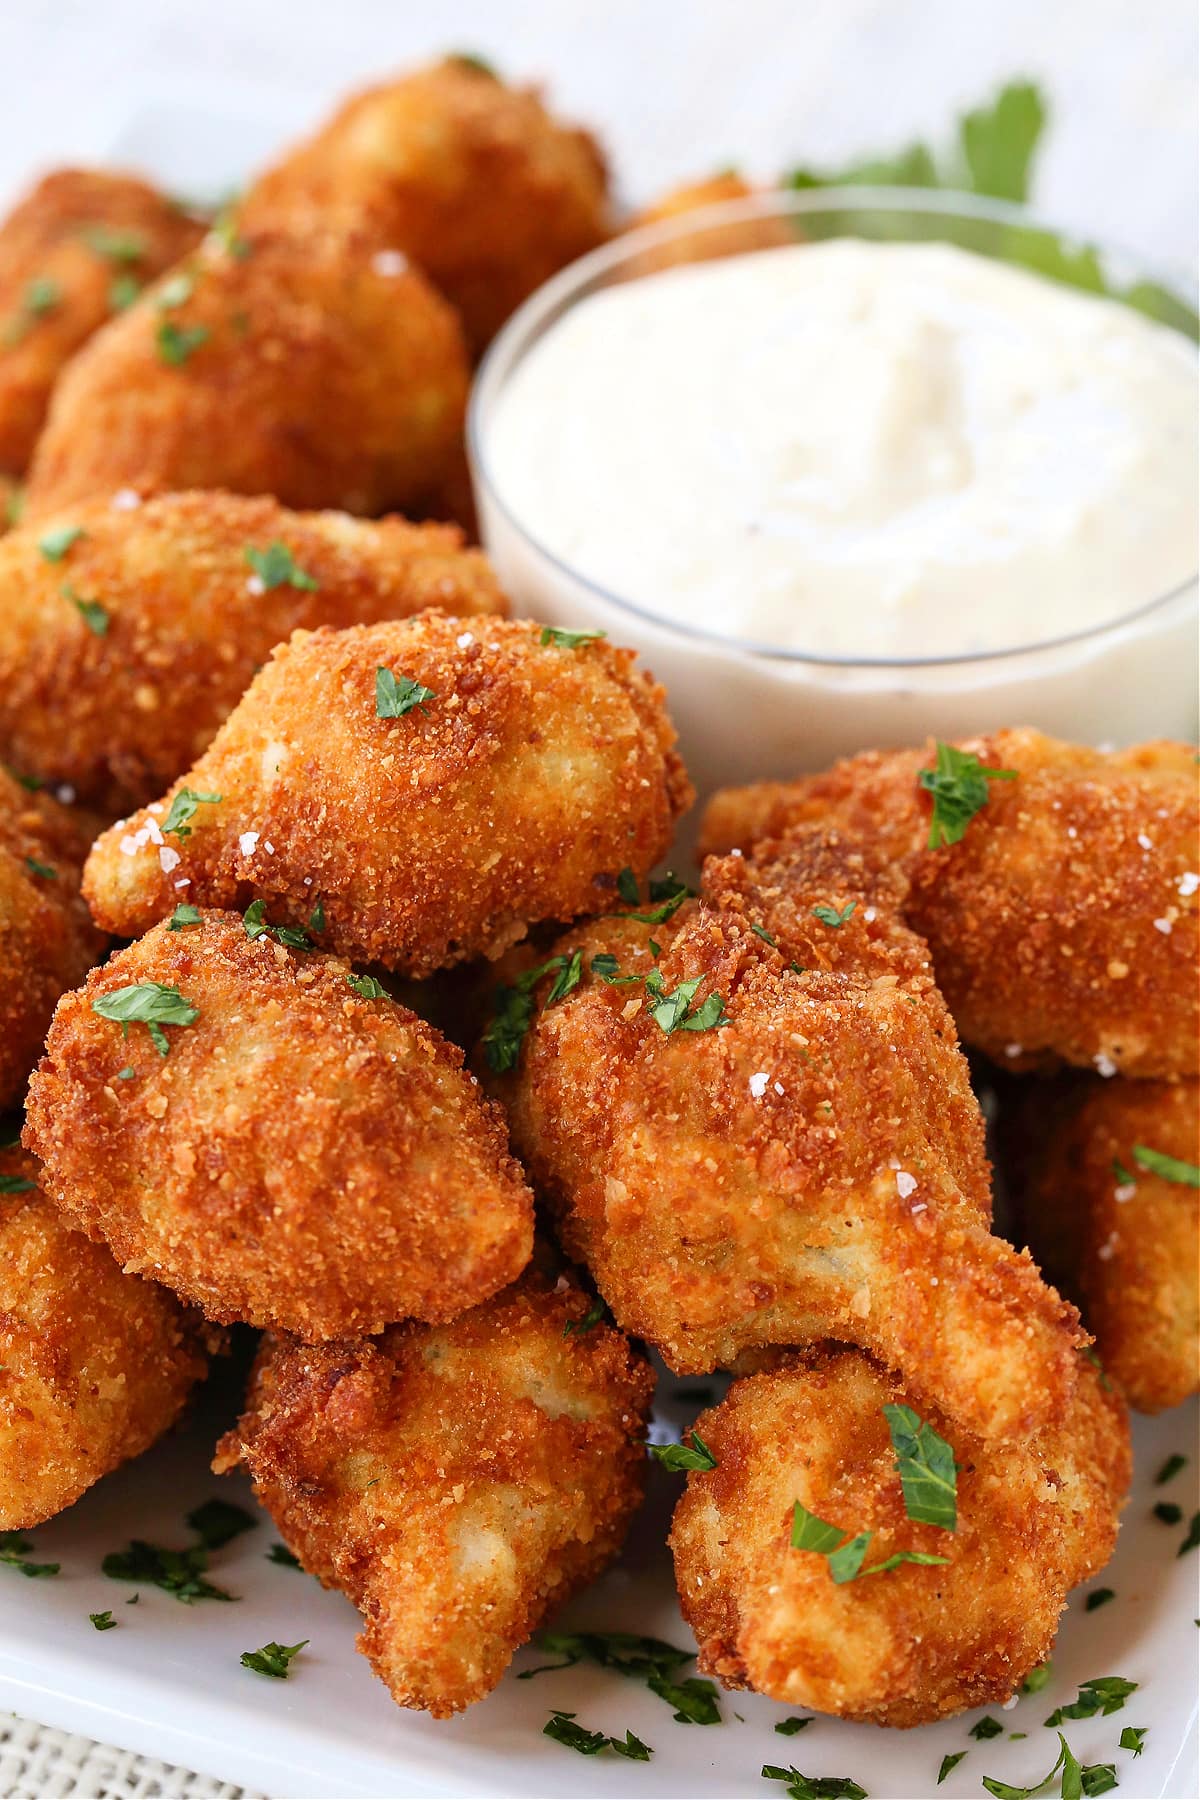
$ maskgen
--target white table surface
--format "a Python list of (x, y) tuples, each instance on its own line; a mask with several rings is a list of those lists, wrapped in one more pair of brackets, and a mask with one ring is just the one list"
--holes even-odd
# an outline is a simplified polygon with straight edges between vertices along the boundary
[[(154, 114), (224, 113), (256, 121), (263, 149), (313, 120), (347, 86), (444, 49), (477, 49), (513, 76), (546, 78), (558, 107), (598, 127), (610, 149), (621, 190), (637, 201), (676, 180), (733, 162), (764, 178), (793, 162), (826, 163), (922, 135), (938, 137), (958, 110), (1013, 73), (1036, 76), (1053, 96), (1053, 127), (1041, 164), (1035, 200), (1048, 216), (1084, 234), (1121, 243), (1163, 266), (1194, 268), (1197, 258), (1197, 10), (1193, 0), (847, 0), (441, 0), (437, 5), (382, 0), (5, 0), (0, 10), (0, 195), (11, 195), (36, 170), (65, 160), (102, 157), (116, 141), (136, 152), (143, 121)], [(22, 1720), (0, 1720), (0, 1796), (93, 1795), (108, 1800), (157, 1795), (234, 1796), (236, 1789)], [(243, 171), (187, 168), (186, 131), (177, 182), (233, 183)]]

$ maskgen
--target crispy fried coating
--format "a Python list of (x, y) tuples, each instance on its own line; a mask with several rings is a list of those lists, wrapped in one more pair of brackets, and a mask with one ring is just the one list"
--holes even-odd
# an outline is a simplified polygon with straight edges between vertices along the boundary
[(0, 1153), (4, 1189), (0, 1194), (0, 1530), (30, 1529), (71, 1504), (103, 1475), (148, 1448), (177, 1418), (193, 1385), (205, 1375), (206, 1352), (217, 1349), (221, 1337), (158, 1285), (121, 1272), (108, 1251), (73, 1228), (39, 1190), (36, 1160), (14, 1149)]
[[(740, 857), (706, 864), (700, 903), (687, 902), (666, 922), (603, 921), (561, 939), (559, 950), (581, 949), (584, 980), (552, 1005), (542, 984), (515, 1078), (503, 1082), (516, 1149), (559, 1216), (567, 1250), (588, 1264), (619, 1325), (651, 1342), (678, 1373), (710, 1372), (760, 1348), (837, 1337), (872, 1350), (972, 1429), (1021, 1434), (1064, 1411), (1077, 1373), (1078, 1316), (1044, 1285), (1031, 1261), (989, 1233), (990, 1191), (980, 1115), (950, 1017), (932, 979), (925, 947), (888, 912), (886, 890), (833, 838), (788, 853), (750, 873)], [(671, 1014), (642, 983), (655, 966), (664, 997), (696, 982), (689, 1005), (694, 1024), (665, 1029)], [(595, 971), (598, 953), (640, 984), (609, 985)], [(728, 1021), (700, 1029), (706, 1001), (719, 995)]]
[(956, 845), (927, 848), (931, 799), (917, 784), (918, 770), (934, 766), (933, 748), (862, 755), (798, 782), (728, 790), (713, 797), (701, 829), (702, 851), (721, 851), (785, 833), (797, 824), (822, 819), (871, 843), (877, 855), (900, 866), (911, 883), (904, 916), (929, 943), (939, 984), (965, 1041), (1013, 1069), (1065, 1063), (1148, 1078), (1194, 1078), (1200, 1065), (1200, 995), (1194, 973), (1200, 956), (1196, 755), (1192, 746), (1163, 742), (1107, 753), (1065, 743), (1031, 730), (1011, 730), (962, 743), (987, 767), (1017, 770), (1017, 779), (990, 782), (987, 802)]
[(469, 58), (452, 57), (351, 97), (312, 138), (296, 147), (252, 185), (241, 214), (248, 227), (334, 223), (365, 231), (386, 252), (410, 256), (460, 311), (472, 351), (478, 354), (517, 305), (555, 271), (600, 243), (610, 231), (606, 165), (596, 142), (588, 132), (559, 122), (546, 110), (536, 89), (510, 87)]
[(204, 226), (144, 181), (130, 174), (64, 167), (43, 177), (0, 225), (0, 471), (18, 475), (25, 470), (44, 421), (53, 388), (63, 367), (86, 341), (150, 281), (190, 251), (200, 239)]
[(100, 494), (207, 488), (271, 495), (295, 509), (333, 508), (363, 515), (399, 510), (421, 517), (460, 458), (468, 370), (460, 329), (452, 309), (415, 269), (390, 270), (365, 239), (317, 230), (301, 236), (268, 231), (239, 238), (212, 234), (188, 259), (94, 337), (63, 374), (33, 459), (27, 491), (27, 517), (45, 518)]
[[(489, 620), (482, 629), (426, 613), (415, 620), (298, 634), (278, 649), (183, 785), (222, 800), (201, 808), (167, 869), (155, 836), (169, 814), (148, 809), (101, 837), (88, 865), (87, 892), (94, 914), (133, 935), (170, 910), (186, 877), (190, 899), (229, 907), (262, 896), (276, 919), (307, 926), (318, 892), (325, 908), (322, 942), (346, 955), (419, 977), (479, 954), (496, 956), (539, 919), (566, 919), (613, 905), (622, 866), (642, 875), (665, 853), (675, 819), (691, 797), (660, 690), (627, 652), (597, 641), (570, 648), (541, 641), (541, 628), (526, 621)], [(378, 716), (379, 706), (406, 709), (399, 717)]]
[[(1030, 1670), (1047, 1659), (1068, 1590), (1100, 1569), (1110, 1556), (1130, 1475), (1128, 1424), (1123, 1402), (1086, 1368), (1062, 1424), (1029, 1438), (1000, 1444), (977, 1438), (914, 1401), (904, 1383), (858, 1352), (825, 1347), (734, 1384), (723, 1403), (696, 1422), (719, 1466), (691, 1476), (677, 1508), (671, 1537), (682, 1609), (700, 1644), (699, 1666), (731, 1688), (749, 1687), (785, 1703), (883, 1725), (909, 1727), (1011, 1696)], [(958, 1464), (956, 1532), (908, 1520), (883, 1405), (912, 1405), (951, 1444)], [(906, 1565), (836, 1585), (825, 1557), (789, 1546), (794, 1502), (847, 1533), (874, 1532), (863, 1566), (867, 1571), (901, 1549), (946, 1557), (945, 1565)]]
[(543, 1618), (615, 1557), (641, 1496), (645, 1464), (642, 1442), (653, 1386), (651, 1369), (618, 1332), (603, 1324), (575, 1331), (587, 1310), (586, 1296), (565, 1278), (556, 1285), (533, 1271), (497, 1297), (442, 1327), (397, 1325), (375, 1340), (357, 1339), (311, 1348), (291, 1339), (266, 1339), (239, 1427), (222, 1439), (214, 1466), (219, 1472), (246, 1463), (259, 1498), (306, 1569), (347, 1593), (366, 1618), (359, 1646), (399, 1704), (446, 1717), (487, 1694)]
[(1009, 1151), (1010, 1188), (1024, 1236), (1050, 1277), (1078, 1302), (1102, 1363), (1138, 1411), (1154, 1413), (1179, 1404), (1200, 1386), (1200, 1299), (1196, 1249), (1200, 1239), (1200, 1194), (1195, 1186), (1140, 1163), (1139, 1150), (1195, 1168), (1200, 1164), (1200, 1093), (1196, 1082), (1167, 1083), (1081, 1078), (1024, 1084), (1000, 1116)]
[[(61, 1001), (30, 1089), (24, 1141), (44, 1161), (46, 1190), (91, 1237), (106, 1241), (126, 1269), (151, 1275), (216, 1319), (294, 1331), (311, 1340), (369, 1330), (408, 1316), (441, 1321), (490, 1296), (524, 1269), (532, 1248), (532, 1198), (507, 1147), (502, 1117), (462, 1067), (462, 1054), (390, 997), (362, 998), (340, 959), (292, 949), (267, 934), (252, 940), (241, 918), (206, 912), (197, 926), (160, 926), (92, 973), (84, 989)], [(146, 1024), (121, 1025), (95, 1012), (96, 1002), (146, 982), (174, 989), (197, 1014), (192, 1022), (160, 1026), (168, 1054), (161, 1054)]]
[[(400, 618), (428, 608), (463, 617), (504, 613), (506, 602), (483, 553), (463, 548), (461, 534), (451, 525), (412, 525), (397, 517), (370, 523), (343, 513), (294, 514), (267, 498), (197, 492), (156, 497), (137, 509), (113, 509), (107, 499), (85, 503), (49, 522), (15, 531), (0, 547), (0, 738), (7, 760), (27, 774), (69, 784), (113, 813), (153, 800), (203, 752), (271, 651), (297, 628)], [(105, 629), (98, 634), (75, 600), (103, 607)]]
[(60, 994), (78, 984), (103, 951), (105, 937), (93, 927), (80, 892), (81, 870), (97, 821), (40, 792), (31, 792), (0, 766), (0, 1110), (19, 1104), (28, 1076), (41, 1051), (46, 1029)]
[[(678, 235), (638, 257), (638, 266), (648, 271), (795, 243), (799, 234), (791, 224), (776, 217), (763, 217), (720, 226), (710, 226)], [(666, 223), (730, 202), (750, 199), (762, 192), (734, 171), (727, 171), (676, 187), (634, 216), (625, 228), (629, 230)]]

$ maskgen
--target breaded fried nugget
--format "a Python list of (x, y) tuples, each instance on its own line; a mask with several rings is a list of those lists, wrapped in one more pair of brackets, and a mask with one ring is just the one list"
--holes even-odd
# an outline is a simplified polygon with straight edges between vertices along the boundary
[(217, 1349), (220, 1337), (158, 1285), (121, 1272), (108, 1251), (72, 1228), (38, 1189), (39, 1169), (33, 1158), (11, 1149), (0, 1156), (0, 1530), (30, 1529), (70, 1505), (104, 1474), (148, 1448), (177, 1418), (192, 1387), (206, 1372), (206, 1350)]
[(43, 1159), (45, 1189), (91, 1237), (107, 1242), (126, 1269), (153, 1276), (216, 1320), (292, 1330), (311, 1340), (368, 1330), (411, 1316), (441, 1322), (494, 1293), (524, 1269), (532, 1244), (532, 1198), (508, 1150), (501, 1116), (462, 1067), (462, 1053), (338, 959), (290, 947), (258, 920), (205, 912), (197, 923), (163, 924), (92, 973), (84, 989), (61, 1001), (30, 1089), (24, 1142)]
[(383, 265), (368, 240), (316, 230), (308, 234), (260, 233), (241, 238), (211, 234), (194, 254), (96, 335), (63, 375), (33, 459), (27, 492), (27, 517), (44, 519), (95, 495), (219, 487), (244, 494), (268, 494), (297, 509), (335, 508), (363, 515), (399, 510), (420, 516), (458, 462), (468, 379), (466, 356), (454, 311), (417, 271)]
[(444, 1327), (396, 1326), (376, 1340), (358, 1339), (311, 1348), (291, 1339), (265, 1341), (240, 1426), (221, 1440), (214, 1469), (248, 1466), (259, 1498), (306, 1569), (348, 1594), (366, 1618), (359, 1646), (399, 1704), (446, 1717), (486, 1695), (542, 1619), (614, 1558), (641, 1496), (646, 1462), (642, 1442), (653, 1386), (651, 1369), (617, 1332), (603, 1324), (579, 1329), (588, 1307), (584, 1294), (566, 1279), (555, 1285), (532, 1271), (516, 1285)]
[(15, 531), (0, 547), (0, 739), (9, 762), (29, 774), (70, 785), (115, 812), (153, 800), (203, 752), (271, 650), (297, 628), (399, 618), (429, 608), (464, 617), (505, 612), (506, 603), (483, 553), (465, 548), (454, 526), (410, 524), (398, 518), (369, 523), (342, 513), (292, 514), (269, 499), (199, 492), (159, 497), (134, 510), (114, 509), (107, 499), (79, 505), (52, 522)]
[(332, 223), (367, 232), (387, 255), (405, 254), (419, 264), (461, 313), (472, 350), (478, 354), (518, 304), (558, 269), (603, 241), (610, 229), (606, 167), (592, 135), (554, 120), (533, 88), (511, 88), (472, 58), (450, 57), (398, 80), (363, 91), (347, 100), (314, 137), (296, 147), (250, 188), (241, 215), (247, 227)]
[[(723, 1403), (697, 1420), (697, 1429), (718, 1462), (715, 1470), (691, 1474), (675, 1514), (671, 1539), (682, 1608), (700, 1643), (699, 1666), (731, 1688), (750, 1687), (782, 1702), (888, 1726), (912, 1727), (984, 1703), (1003, 1703), (1048, 1655), (1068, 1590), (1100, 1569), (1110, 1556), (1131, 1471), (1127, 1418), (1120, 1398), (1085, 1367), (1062, 1424), (1027, 1439), (1000, 1444), (977, 1438), (911, 1399), (905, 1384), (856, 1351), (822, 1348), (734, 1384)], [(952, 1448), (957, 1467), (957, 1530), (909, 1520), (886, 1418), (885, 1404), (915, 1407)], [(790, 1547), (795, 1502), (847, 1535), (872, 1532), (860, 1578), (835, 1583), (826, 1556)], [(941, 1566), (906, 1564), (872, 1574), (890, 1555), (905, 1551), (947, 1558)]]
[[(416, 619), (336, 631), (299, 632), (273, 656), (203, 757), (164, 801), (101, 837), (88, 865), (87, 894), (95, 915), (132, 936), (172, 909), (184, 878), (189, 899), (228, 907), (262, 896), (279, 921), (307, 927), (319, 893), (325, 920), (314, 927), (322, 941), (343, 954), (419, 977), (476, 955), (496, 956), (539, 919), (563, 920), (615, 904), (621, 868), (643, 874), (666, 852), (675, 819), (691, 797), (660, 688), (634, 665), (634, 653), (597, 642), (565, 646), (529, 622), (464, 623), (427, 613)], [(172, 816), (188, 793), (220, 797), (193, 810), (186, 838), (172, 831)]]
[[(751, 218), (724, 226), (712, 225), (675, 237), (638, 257), (638, 265), (648, 271), (797, 242), (798, 232), (786, 220), (769, 216), (758, 219)], [(724, 204), (753, 198), (761, 192), (732, 170), (676, 187), (634, 216), (625, 228), (629, 230), (666, 223)]]
[(192, 250), (204, 231), (203, 225), (147, 183), (129, 174), (65, 167), (43, 177), (0, 225), (0, 470), (19, 475), (25, 470), (44, 420), (52, 389), (64, 365), (108, 319), (129, 305), (141, 287)]
[(1200, 1091), (1195, 1083), (1104, 1081), (1087, 1077), (1055, 1084), (1027, 1083), (1001, 1118), (1011, 1153), (1011, 1191), (1025, 1238), (1051, 1278), (1078, 1301), (1102, 1363), (1138, 1411), (1154, 1413), (1180, 1403), (1200, 1385), (1200, 1300), (1196, 1250), (1200, 1237)]
[(651, 1342), (677, 1373), (708, 1373), (760, 1348), (838, 1337), (872, 1350), (972, 1429), (1021, 1434), (1064, 1411), (1077, 1370), (1078, 1316), (1042, 1283), (1032, 1262), (989, 1233), (990, 1194), (981, 1118), (949, 1015), (932, 979), (924, 946), (889, 914), (883, 888), (832, 838), (748, 872), (741, 858), (707, 863), (700, 902), (686, 902), (669, 921), (602, 920), (557, 945), (564, 963), (578, 950), (580, 983), (551, 1004), (545, 977), (515, 1078), (503, 1083), (517, 1150), (559, 1216), (567, 1250), (588, 1264), (619, 1325)]
[(0, 1110), (19, 1104), (59, 995), (78, 984), (101, 954), (106, 940), (93, 926), (80, 893), (81, 868), (97, 821), (60, 804), (48, 794), (31, 792), (0, 766)]
[(910, 883), (904, 916), (929, 943), (938, 981), (964, 1040), (1015, 1070), (1059, 1061), (1147, 1078), (1194, 1078), (1200, 1063), (1200, 995), (1194, 973), (1200, 955), (1196, 756), (1192, 746), (1163, 742), (1107, 753), (1064, 743), (1031, 730), (1012, 730), (960, 744), (986, 768), (1016, 771), (1016, 779), (992, 779), (960, 842), (928, 848), (932, 798), (917, 782), (920, 770), (935, 768), (935, 748), (854, 757), (822, 775), (717, 794), (701, 827), (703, 851), (722, 851), (786, 832), (799, 823), (822, 819), (873, 844), (876, 854), (901, 866)]

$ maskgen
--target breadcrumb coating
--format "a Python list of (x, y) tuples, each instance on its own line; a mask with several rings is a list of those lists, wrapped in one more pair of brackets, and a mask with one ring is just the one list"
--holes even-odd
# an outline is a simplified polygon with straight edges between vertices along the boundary
[[(720, 226), (711, 225), (693, 232), (683, 233), (637, 257), (637, 264), (644, 272), (796, 243), (800, 234), (792, 223), (777, 217), (768, 216)], [(633, 230), (674, 221), (715, 206), (750, 199), (763, 192), (732, 170), (677, 186), (637, 213), (624, 229)]]
[[(311, 1340), (380, 1329), (398, 1318), (445, 1320), (496, 1292), (523, 1270), (532, 1249), (532, 1197), (508, 1149), (501, 1115), (462, 1067), (462, 1054), (393, 999), (362, 996), (340, 959), (288, 948), (269, 934), (252, 939), (242, 918), (206, 912), (197, 925), (159, 926), (90, 975), (84, 989), (61, 1000), (30, 1088), (24, 1142), (43, 1159), (45, 1189), (92, 1238), (106, 1241), (126, 1270), (153, 1276), (215, 1319), (293, 1331)], [(123, 989), (146, 982), (174, 988), (197, 1016), (162, 1027), (168, 1054), (161, 1054), (146, 1023), (122, 1026), (94, 1009)]]
[(0, 1530), (23, 1530), (44, 1522), (74, 1502), (103, 1475), (145, 1450), (173, 1424), (221, 1337), (158, 1285), (121, 1272), (108, 1251), (71, 1227), (39, 1190), (40, 1169), (32, 1157), (12, 1149), (0, 1152), (4, 1191), (0, 1195)]
[(52, 391), (62, 369), (88, 339), (135, 296), (138, 290), (193, 249), (205, 227), (164, 195), (133, 174), (64, 167), (42, 177), (0, 224), (0, 471), (19, 476), (26, 469), (45, 418)]
[(195, 253), (94, 336), (63, 375), (34, 455), (26, 494), (27, 518), (44, 519), (91, 497), (209, 488), (272, 496), (296, 509), (334, 508), (358, 514), (427, 513), (459, 459), (469, 370), (454, 310), (415, 269), (382, 270), (367, 239), (316, 229), (306, 234), (209, 235)]
[[(132, 936), (172, 909), (183, 879), (190, 899), (239, 908), (256, 896), (266, 899), (273, 919), (305, 927), (320, 894), (325, 918), (320, 941), (342, 954), (419, 977), (476, 955), (497, 956), (538, 920), (563, 920), (614, 905), (621, 868), (643, 875), (668, 848), (675, 819), (692, 798), (659, 687), (634, 665), (634, 653), (594, 641), (574, 647), (542, 642), (542, 628), (527, 621), (457, 621), (427, 613), (415, 619), (335, 631), (299, 632), (275, 653), (205, 754), (160, 805), (119, 824), (100, 839), (88, 864), (86, 892), (94, 914)], [(156, 835), (182, 788), (222, 797), (198, 810), (185, 840), (171, 835), (166, 857)]]
[(78, 984), (102, 953), (106, 939), (92, 924), (80, 891), (81, 870), (97, 821), (41, 792), (32, 792), (0, 766), (0, 1110), (20, 1104), (28, 1075), (41, 1051), (46, 1030), (59, 995)]
[(217, 1446), (217, 1472), (245, 1463), (260, 1499), (306, 1570), (347, 1593), (366, 1619), (358, 1645), (399, 1704), (447, 1717), (492, 1691), (514, 1654), (552, 1610), (598, 1574), (616, 1556), (643, 1490), (645, 1425), (654, 1384), (649, 1364), (604, 1323), (580, 1330), (588, 1303), (582, 1291), (564, 1277), (555, 1285), (532, 1270), (515, 1286), (443, 1327), (394, 1326), (381, 1336), (310, 1347), (290, 1338), (265, 1340), (240, 1424)]
[(861, 838), (908, 876), (905, 918), (929, 943), (939, 984), (965, 1041), (1012, 1069), (1068, 1064), (1148, 1078), (1193, 1079), (1200, 1064), (1200, 995), (1194, 975), (1200, 953), (1200, 861), (1197, 760), (1194, 746), (1160, 741), (1117, 752), (1098, 752), (1022, 728), (960, 743), (986, 767), (1016, 770), (1018, 779), (989, 782), (987, 804), (973, 817), (960, 843), (928, 849), (931, 802), (916, 777), (934, 764), (934, 748), (862, 755), (796, 782), (726, 790), (712, 798), (701, 829), (701, 852), (723, 851), (785, 833), (797, 824), (821, 820)]
[(252, 185), (241, 213), (248, 226), (339, 223), (367, 233), (388, 253), (409, 255), (460, 311), (472, 351), (478, 354), (518, 304), (557, 270), (600, 243), (610, 231), (606, 165), (596, 142), (588, 132), (559, 122), (545, 109), (537, 89), (510, 87), (469, 58), (452, 57), (348, 98), (312, 138), (297, 146)]
[[(1200, 1387), (1200, 1301), (1197, 1247), (1200, 1242), (1200, 1193), (1194, 1184), (1162, 1173), (1161, 1156), (1196, 1169), (1200, 1162), (1200, 1091), (1196, 1082), (1164, 1083), (1084, 1077), (1052, 1083), (1024, 1083), (1000, 1114), (1009, 1153), (1010, 1189), (1025, 1238), (1051, 1278), (1078, 1302), (1104, 1368), (1118, 1382), (1136, 1411), (1154, 1413), (1179, 1404)], [(1139, 1161), (1139, 1150), (1149, 1152), (1154, 1168)]]
[[(502, 1082), (516, 1148), (559, 1217), (567, 1250), (587, 1263), (620, 1326), (650, 1341), (679, 1374), (728, 1368), (753, 1350), (835, 1337), (867, 1347), (971, 1429), (1021, 1436), (1063, 1413), (1077, 1374), (1078, 1315), (1042, 1282), (1031, 1260), (989, 1233), (990, 1191), (981, 1117), (949, 1014), (933, 982), (925, 947), (890, 914), (885, 887), (836, 838), (817, 835), (751, 871), (740, 857), (706, 864), (701, 895), (660, 924), (605, 920), (561, 938), (558, 951), (581, 950), (584, 980), (552, 1005), (543, 982), (515, 1077)], [(710, 1027), (666, 1030), (644, 978), (655, 968), (665, 996), (694, 981), (693, 1015), (718, 995), (727, 1019)], [(610, 985), (595, 972), (599, 954), (638, 984)]]
[[(502, 614), (507, 606), (487, 559), (450, 525), (412, 525), (397, 517), (369, 523), (344, 513), (293, 513), (269, 499), (194, 491), (157, 497), (134, 509), (114, 508), (107, 498), (81, 504), (46, 522), (14, 531), (0, 547), (0, 732), (9, 760), (25, 773), (70, 785), (114, 814), (154, 799), (201, 755), (271, 651), (298, 627), (341, 626), (405, 617), (429, 608), (462, 617)], [(98, 632), (77, 603), (103, 608), (103, 629)]]
[[(1085, 1368), (1062, 1424), (1020, 1441), (984, 1441), (915, 1401), (904, 1383), (858, 1352), (825, 1346), (734, 1384), (723, 1402), (695, 1426), (718, 1461), (715, 1470), (690, 1474), (670, 1534), (681, 1604), (700, 1645), (699, 1667), (732, 1688), (749, 1687), (787, 1704), (888, 1726), (913, 1727), (984, 1703), (1003, 1703), (1049, 1654), (1068, 1590), (1103, 1567), (1111, 1553), (1130, 1476), (1128, 1421), (1122, 1401)], [(957, 1529), (953, 1532), (908, 1519), (883, 1405), (913, 1405), (954, 1450), (957, 1469)], [(900, 1549), (946, 1557), (945, 1565), (904, 1565), (837, 1585), (824, 1556), (790, 1547), (793, 1507), (795, 1502), (847, 1533), (874, 1532), (863, 1567), (867, 1571)]]

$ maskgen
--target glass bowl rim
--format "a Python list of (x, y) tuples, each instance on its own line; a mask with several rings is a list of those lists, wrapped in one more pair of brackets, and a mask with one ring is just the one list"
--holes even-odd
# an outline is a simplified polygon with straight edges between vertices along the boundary
[(485, 450), (485, 412), (496, 402), (505, 380), (553, 322), (579, 300), (593, 281), (685, 235), (758, 219), (835, 212), (887, 212), (941, 215), (1017, 227), (1054, 235), (1069, 246), (1091, 244), (1103, 260), (1113, 256), (1153, 278), (1175, 295), (1195, 293), (1194, 281), (1110, 242), (1094, 243), (1084, 234), (1058, 226), (1025, 206), (952, 190), (892, 187), (846, 186), (797, 190), (775, 189), (697, 209), (622, 233), (562, 269), (528, 296), (491, 342), (474, 375), (467, 407), (466, 442), (472, 473), (484, 494), (521, 540), (547, 564), (605, 604), (654, 625), (659, 630), (717, 648), (781, 662), (848, 670), (875, 671), (969, 667), (1018, 659), (1098, 640), (1170, 607), (1200, 584), (1200, 569), (1171, 588), (1114, 617), (1063, 635), (995, 649), (938, 656), (898, 657), (832, 656), (728, 634), (678, 620), (607, 588), (550, 550), (513, 511), (499, 490)]

